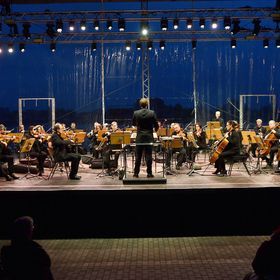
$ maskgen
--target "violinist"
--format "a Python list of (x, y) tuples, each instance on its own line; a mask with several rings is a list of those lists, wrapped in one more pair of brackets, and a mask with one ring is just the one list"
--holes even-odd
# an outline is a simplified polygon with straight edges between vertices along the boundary
[(53, 155), (56, 162), (60, 162), (69, 161), (71, 162), (71, 168), (69, 176), (69, 179), (74, 180), (80, 180), (81, 178), (82, 177), (77, 175), (79, 166), (79, 164), (81, 157), (79, 154), (75, 153), (68, 153), (67, 150), (67, 146), (72, 143), (71, 140), (64, 140), (62, 136), (64, 132), (63, 127), (60, 123), (56, 123), (54, 127), (54, 132), (51, 138), (51, 140), (53, 148)]
[(225, 159), (240, 154), (240, 138), (239, 134), (236, 130), (236, 121), (229, 120), (226, 124), (227, 134), (226, 132), (225, 137), (228, 141), (228, 143), (225, 148), (220, 154), (218, 158), (215, 162), (216, 171), (212, 173), (219, 176), (225, 176), (227, 173), (225, 166)]
[(100, 144), (100, 140), (98, 138), (98, 132), (101, 131), (102, 131), (102, 125), (100, 123), (96, 122), (95, 121), (93, 129), (87, 134), (87, 136), (91, 141), (91, 146), (92, 154), (95, 159), (98, 159), (99, 157), (99, 150), (98, 148)]
[(0, 167), (0, 173), (5, 177), (7, 181), (11, 181), (13, 179), (20, 179), (14, 173), (14, 158), (8, 146), (8, 143), (5, 138), (6, 134), (6, 129), (4, 125), (2, 124), (0, 124), (0, 162), (7, 163), (8, 165), (8, 172), (6, 172), (2, 166), (1, 164)]
[(166, 170), (167, 168), (166, 174), (168, 175), (172, 175), (171, 170), (170, 172), (171, 158), (173, 153), (178, 152), (176, 167), (177, 171), (178, 170), (182, 167), (183, 162), (185, 161), (186, 155), (186, 135), (182, 128), (181, 128), (179, 123), (174, 123), (173, 126), (174, 132), (173, 130), (172, 137), (175, 138), (180, 138), (182, 142), (182, 147), (180, 148), (173, 148), (168, 150), (170, 151), (167, 151), (166, 164)]
[(207, 148), (206, 139), (206, 134), (204, 130), (203, 132), (202, 126), (200, 123), (196, 123), (195, 126), (195, 130), (193, 133), (195, 143), (189, 143), (188, 147), (186, 147), (187, 154), (187, 158), (192, 161), (194, 162), (195, 161), (195, 157), (199, 150), (204, 150)]
[[(264, 138), (264, 143), (270, 146), (269, 157), (269, 158), (266, 156), (262, 157), (262, 159), (266, 160), (268, 169), (273, 167), (274, 156), (278, 153), (280, 134), (280, 130), (277, 126), (275, 121), (274, 120), (270, 120), (269, 123), (269, 128), (267, 132), (265, 133)], [(271, 137), (274, 138), (270, 140), (268, 136), (272, 136), (272, 134), (276, 137)], [(278, 161), (278, 168), (280, 168), (280, 165)], [(267, 144), (266, 142), (267, 140)]]
[(35, 138), (35, 139), (34, 143), (30, 152), (30, 156), (36, 158), (38, 162), (37, 169), (38, 167), (38, 175), (41, 176), (44, 172), (44, 162), (48, 155), (47, 146), (44, 144), (42, 136), (40, 133), (41, 130), (36, 130), (34, 126), (30, 126), (26, 135), (26, 139)]
[[(256, 122), (256, 127), (255, 125), (254, 130), (256, 134), (257, 135), (259, 135), (262, 139), (266, 133), (266, 128), (262, 126), (262, 121), (261, 119), (257, 119)], [(251, 149), (253, 157), (256, 157), (256, 150), (258, 146), (256, 143), (252, 143), (251, 145)]]

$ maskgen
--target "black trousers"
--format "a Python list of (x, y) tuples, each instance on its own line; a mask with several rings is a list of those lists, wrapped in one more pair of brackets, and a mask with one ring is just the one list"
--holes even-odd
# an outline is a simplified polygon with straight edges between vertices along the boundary
[(182, 165), (186, 158), (186, 149), (184, 148), (173, 148), (175, 149), (170, 149), (167, 151), (166, 162), (166, 168), (170, 168), (172, 155), (173, 153), (177, 152), (179, 153), (177, 157), (177, 166), (182, 166)]
[(47, 157), (47, 153), (43, 151), (39, 152), (32, 152), (31, 151), (30, 156), (33, 157), (37, 158), (38, 164), (38, 169), (40, 173), (41, 171), (41, 174), (44, 170), (44, 162)]
[(234, 151), (223, 151), (220, 155), (218, 159), (216, 160), (215, 165), (215, 166), (218, 170), (219, 171), (223, 171), (227, 170), (225, 168), (225, 159), (228, 158), (229, 158), (235, 155), (237, 155), (239, 154)]
[(5, 154), (3, 155), (4, 154), (0, 155), (0, 161), (4, 163), (7, 163), (8, 165), (8, 173), (10, 174), (14, 173), (14, 159), (12, 155), (7, 155)]
[(152, 174), (152, 156), (153, 146), (151, 145), (137, 145), (136, 143), (136, 150), (135, 148), (136, 158), (135, 163), (134, 174), (138, 175), (140, 171), (141, 160), (142, 158), (143, 153), (145, 153), (145, 157), (147, 168), (147, 174)]
[(71, 164), (70, 177), (74, 176), (78, 173), (79, 163), (81, 159), (81, 155), (80, 154), (72, 153), (68, 153), (58, 160), (60, 162), (67, 161), (71, 162)]

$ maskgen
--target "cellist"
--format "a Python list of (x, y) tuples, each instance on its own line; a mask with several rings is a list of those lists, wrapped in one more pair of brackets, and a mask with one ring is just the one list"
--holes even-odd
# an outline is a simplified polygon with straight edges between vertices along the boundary
[(228, 143), (225, 148), (220, 154), (218, 158), (215, 162), (215, 167), (217, 168), (215, 172), (212, 173), (219, 176), (225, 176), (227, 173), (225, 166), (225, 158), (229, 158), (233, 156), (241, 154), (240, 153), (240, 138), (239, 134), (236, 130), (237, 121), (230, 120), (226, 123), (226, 127), (227, 131), (225, 135), (225, 137), (228, 141)]
[[(265, 134), (264, 137), (264, 144), (270, 147), (269, 155), (269, 159), (267, 156), (262, 157), (262, 159), (266, 160), (268, 168), (272, 168), (275, 154), (279, 153), (278, 152), (280, 135), (280, 129), (278, 128), (277, 127), (276, 123), (274, 120), (270, 120), (269, 123), (269, 128)], [(278, 160), (278, 169), (280, 169), (280, 164)]]

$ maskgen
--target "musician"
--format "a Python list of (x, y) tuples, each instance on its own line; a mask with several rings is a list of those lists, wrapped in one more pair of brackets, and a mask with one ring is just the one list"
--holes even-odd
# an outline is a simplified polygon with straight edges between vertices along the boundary
[[(262, 126), (262, 121), (261, 119), (257, 119), (256, 122), (256, 127), (255, 125), (254, 130), (256, 134), (257, 135), (259, 135), (262, 139), (263, 137), (266, 133), (266, 128)], [(251, 145), (251, 149), (253, 157), (256, 157), (256, 150), (258, 146), (256, 143), (252, 143)]]
[[(265, 159), (267, 163), (267, 166), (272, 168), (273, 166), (274, 157), (278, 152), (280, 135), (280, 130), (278, 127), (277, 129), (276, 123), (274, 120), (270, 120), (269, 123), (269, 128), (267, 132), (265, 133), (264, 138), (264, 143), (268, 135), (273, 134), (276, 136), (277, 140), (272, 140), (270, 144), (271, 146), (269, 156), (269, 158), (265, 156), (266, 157), (262, 157), (262, 159)], [(280, 165), (278, 161), (278, 166), (280, 169)]]
[(223, 130), (224, 128), (224, 121), (222, 117), (221, 116), (221, 112), (220, 111), (216, 111), (215, 113), (215, 117), (211, 120), (214, 121), (220, 122), (220, 125)]
[[(14, 173), (14, 158), (8, 146), (8, 142), (3, 139), (4, 140), (0, 140), (0, 162), (9, 164), (8, 165), (8, 169), (6, 173), (6, 171), (3, 167), (1, 163), (0, 165), (0, 173), (5, 177), (7, 181), (11, 181), (13, 179), (20, 179)], [(6, 135), (6, 129), (4, 125), (2, 124), (0, 124), (0, 137)]]
[(152, 173), (152, 155), (153, 145), (145, 145), (145, 143), (154, 143), (153, 132), (153, 127), (157, 131), (159, 127), (158, 124), (155, 112), (148, 109), (149, 100), (145, 98), (141, 98), (139, 102), (141, 109), (134, 112), (133, 116), (132, 125), (137, 126), (136, 149), (136, 156), (134, 172), (133, 178), (134, 177), (138, 178), (139, 174), (142, 155), (145, 151), (145, 157), (147, 168), (147, 177), (151, 178), (155, 176)]
[(200, 150), (204, 150), (207, 148), (206, 139), (206, 134), (204, 130), (203, 132), (202, 126), (200, 123), (196, 123), (195, 126), (195, 130), (193, 133), (195, 143), (189, 143), (189, 144), (186, 148), (187, 158), (192, 161), (194, 162), (195, 160), (196, 155), (199, 151)]
[(167, 152), (166, 163), (166, 167), (167, 171), (166, 172), (167, 175), (172, 175), (171, 171), (170, 173), (171, 158), (173, 153), (178, 152), (176, 167), (177, 170), (179, 170), (185, 160), (186, 156), (186, 135), (182, 128), (181, 128), (179, 123), (174, 123), (173, 126), (174, 131), (173, 131), (171, 136), (174, 138), (180, 138), (182, 142), (182, 147), (180, 148), (173, 148), (168, 150)]
[(77, 129), (75, 121), (74, 123), (73, 121), (70, 125), (70, 131), (71, 129), (74, 133), (76, 129)]
[(87, 137), (91, 140), (91, 144), (92, 154), (95, 159), (98, 159), (99, 157), (99, 150), (98, 148), (100, 144), (100, 140), (98, 138), (98, 132), (103, 130), (101, 129), (103, 128), (101, 124), (95, 121), (93, 129), (87, 134)]
[(79, 163), (81, 158), (80, 154), (67, 152), (67, 146), (72, 144), (70, 143), (73, 143), (69, 140), (64, 140), (62, 137), (63, 132), (63, 127), (60, 123), (56, 123), (54, 127), (54, 132), (51, 138), (52, 145), (53, 147), (54, 153), (53, 155), (56, 162), (70, 161), (71, 163), (71, 168), (69, 176), (69, 179), (74, 180), (80, 180), (82, 177), (77, 175), (79, 166)]
[(219, 157), (215, 162), (216, 171), (212, 173), (217, 175), (222, 176), (226, 175), (227, 173), (225, 166), (225, 159), (240, 154), (240, 140), (239, 133), (235, 130), (236, 128), (236, 122), (231, 120), (229, 121), (228, 121), (226, 125), (227, 132), (225, 136), (225, 137), (229, 142), (225, 148), (219, 156)]
[(34, 143), (30, 152), (30, 156), (36, 158), (38, 162), (37, 169), (38, 167), (38, 175), (41, 177), (44, 172), (44, 162), (48, 155), (47, 146), (46, 146), (44, 141), (47, 140), (44, 135), (40, 133), (41, 129), (37, 130), (36, 130), (34, 126), (30, 126), (26, 135), (26, 139), (35, 138), (35, 139)]
[(18, 128), (18, 132), (21, 133), (25, 133), (25, 128), (23, 124), (20, 124)]

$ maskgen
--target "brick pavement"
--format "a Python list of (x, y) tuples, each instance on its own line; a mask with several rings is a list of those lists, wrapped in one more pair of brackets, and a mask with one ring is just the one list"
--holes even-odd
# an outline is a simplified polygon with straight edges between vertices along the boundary
[[(112, 280), (132, 280), (136, 279), (169, 280), (177, 280), (181, 279), (192, 280), (200, 279), (231, 280), (243, 279), (244, 274), (251, 270), (250, 264), (260, 243), (267, 238), (263, 236), (259, 237), (202, 237), (168, 238), (96, 239), (64, 240), (40, 240), (39, 242), (47, 250), (51, 257), (52, 261), (52, 270), (56, 280), (89, 280), (93, 279)], [(8, 242), (6, 241), (0, 241), (0, 246)]]

